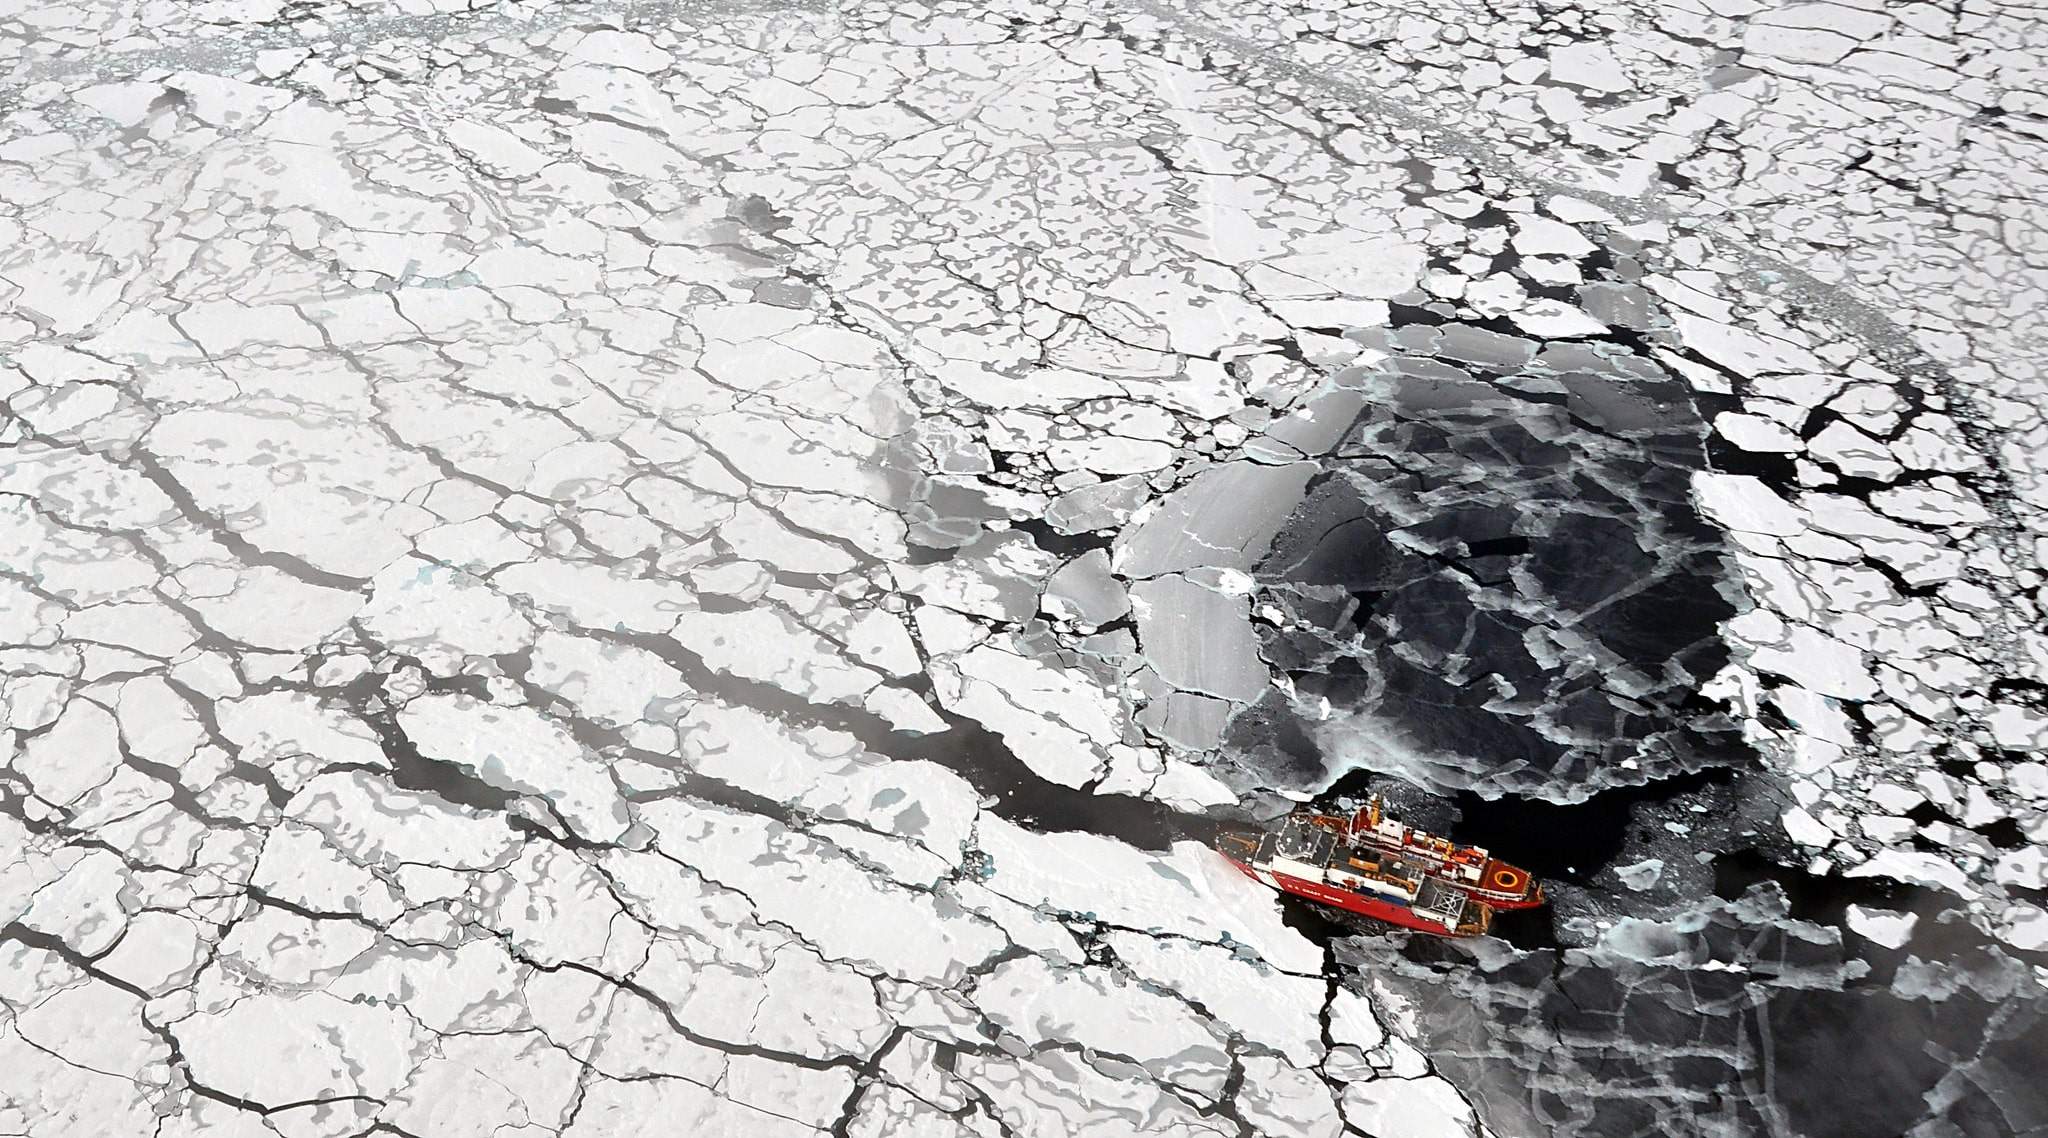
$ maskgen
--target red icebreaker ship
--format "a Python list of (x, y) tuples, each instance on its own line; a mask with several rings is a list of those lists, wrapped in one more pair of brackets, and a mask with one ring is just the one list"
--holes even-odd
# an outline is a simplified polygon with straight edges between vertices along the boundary
[(1541, 886), (1528, 871), (1491, 857), (1486, 849), (1458, 845), (1387, 818), (1377, 797), (1350, 818), (1303, 811), (1290, 814), (1275, 830), (1226, 832), (1218, 838), (1217, 848), (1248, 876), (1272, 888), (1376, 920), (1440, 936), (1474, 936), (1486, 932), (1494, 911), (1535, 907), (1545, 903)]

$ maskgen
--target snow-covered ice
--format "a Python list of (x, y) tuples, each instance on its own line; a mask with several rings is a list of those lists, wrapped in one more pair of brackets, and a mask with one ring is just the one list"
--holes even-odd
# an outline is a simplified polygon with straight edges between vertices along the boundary
[[(2048, 955), (2048, 417), (2048, 126), (2039, 10), (1997, 0), (1526, 6), (1143, 0), (810, 4), (72, 0), (0, 12), (0, 716), (0, 1133), (52, 1138), (723, 1135), (1014, 1136), (2025, 1133), (2042, 1121)], [(1372, 781), (1552, 877), (1551, 909), (1471, 945), (1355, 936), (1249, 882), (1207, 847), (1214, 828)], [(1887, 1073), (1879, 1091), (1844, 1091), (1847, 1063)]]

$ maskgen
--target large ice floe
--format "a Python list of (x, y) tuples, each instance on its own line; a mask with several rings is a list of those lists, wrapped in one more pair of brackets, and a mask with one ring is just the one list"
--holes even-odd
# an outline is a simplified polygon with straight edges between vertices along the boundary
[[(53, 1138), (603, 1138), (633, 1135), (1052, 1138), (1613, 1135), (1990, 1136), (2048, 1128), (2048, 619), (2048, 382), (2048, 40), (2039, 10), (1998, 0), (1500, 5), (1159, 0), (963, 3), (83, 0), (0, 10), (0, 713), (0, 1134)], [(1206, 846), (1215, 825), (1366, 790), (1546, 876), (1552, 905), (1469, 943), (1356, 933), (1248, 882)]]

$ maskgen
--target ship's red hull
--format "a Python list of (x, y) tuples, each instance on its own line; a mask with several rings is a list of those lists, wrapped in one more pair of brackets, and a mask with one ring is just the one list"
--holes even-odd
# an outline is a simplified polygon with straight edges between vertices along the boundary
[(1403, 927), (1440, 936), (1471, 935), (1450, 930), (1441, 923), (1418, 916), (1412, 909), (1373, 898), (1361, 893), (1338, 889), (1274, 871), (1258, 871), (1235, 858), (1229, 858), (1232, 864), (1247, 876), (1260, 883), (1329, 906)]

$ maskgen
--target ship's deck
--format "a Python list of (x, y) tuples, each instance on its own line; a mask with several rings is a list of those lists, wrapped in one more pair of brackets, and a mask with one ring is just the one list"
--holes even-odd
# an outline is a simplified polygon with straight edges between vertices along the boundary
[(1262, 843), (1261, 855), (1273, 855), (1320, 866), (1327, 866), (1336, 851), (1337, 837), (1329, 831), (1295, 817), (1291, 817), (1280, 829), (1269, 834), (1267, 842)]

